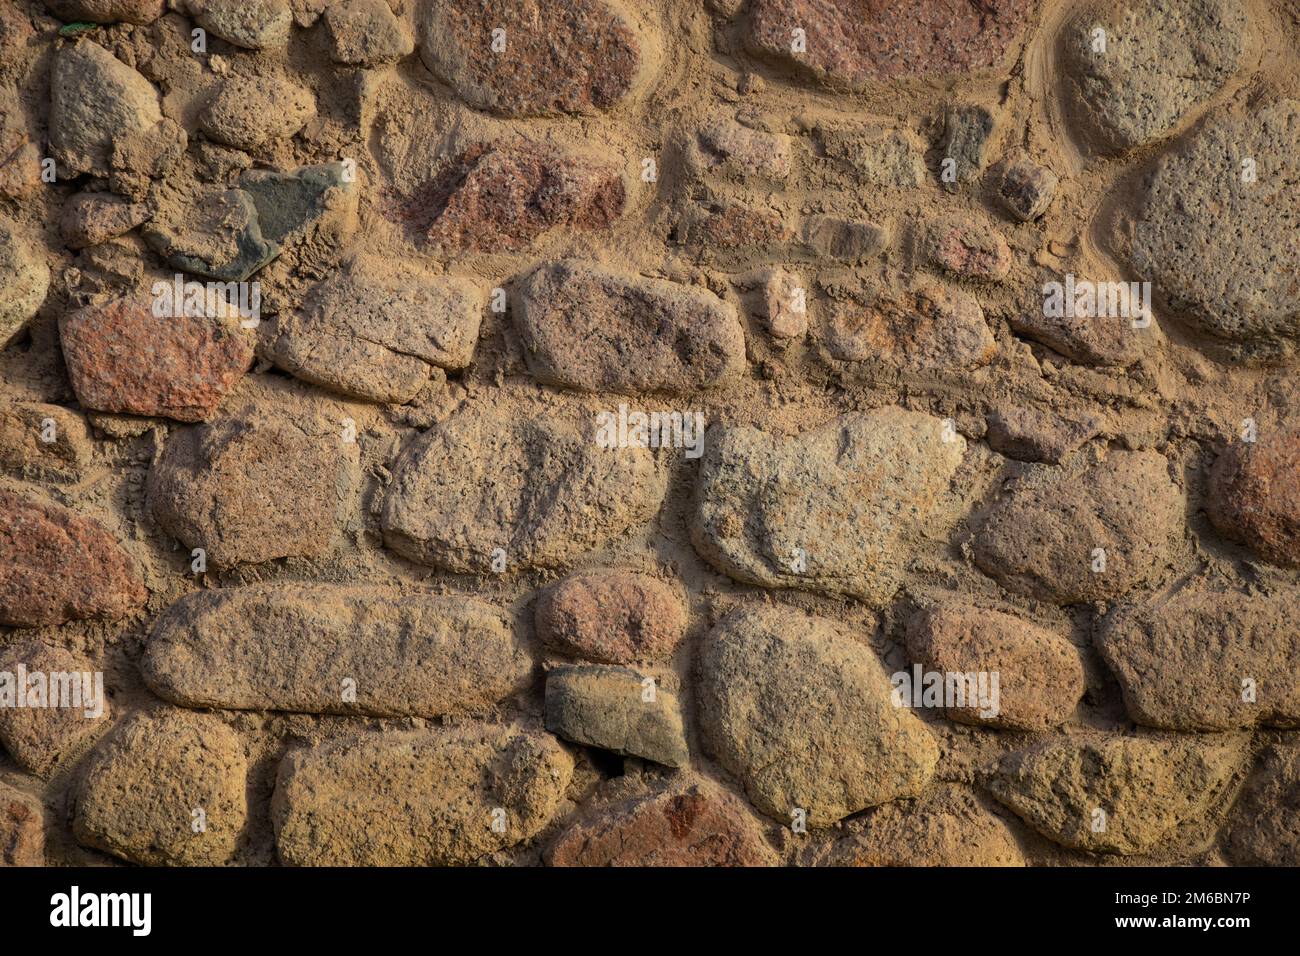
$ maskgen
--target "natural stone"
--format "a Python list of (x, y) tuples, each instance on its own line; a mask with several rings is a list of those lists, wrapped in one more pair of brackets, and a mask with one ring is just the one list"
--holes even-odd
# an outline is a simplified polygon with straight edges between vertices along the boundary
[[(101, 743), (85, 765), (76, 797), (72, 832), (79, 843), (145, 866), (219, 866), (230, 862), (247, 821), (247, 759), (240, 738), (216, 716), (169, 708), (150, 712), (137, 712)], [(202, 811), (202, 828), (196, 827), (196, 811)]]
[(1218, 458), (1210, 475), (1210, 488), (1206, 498), (1206, 510), (1214, 525), (1226, 536), (1242, 542), (1270, 562), (1286, 566), (1300, 566), (1300, 426), (1261, 430), (1256, 442), (1231, 444)]
[(843, 361), (870, 361), (906, 372), (938, 372), (968, 370), (990, 364), (996, 351), (996, 342), (977, 301), (966, 292), (937, 284), (924, 282), (907, 291), (880, 290), (871, 301), (837, 303), (831, 306), (825, 340), (831, 357)]
[(155, 317), (151, 298), (137, 293), (63, 315), (59, 323), (63, 353), (77, 398), (83, 407), (98, 411), (173, 418), (182, 421), (203, 421), (213, 416), (219, 404), (253, 362), (253, 337), (236, 316)]
[(730, 612), (701, 643), (697, 682), (700, 727), (705, 747), (725, 768), (740, 777), (752, 802), (763, 812), (784, 823), (792, 823), (795, 810), (804, 810), (809, 827), (823, 827), (868, 807), (920, 793), (934, 772), (939, 750), (925, 725), (907, 709), (894, 706), (888, 679), (869, 647), (831, 621), (775, 606), (751, 605)]
[(579, 409), (560, 408), (531, 415), (507, 406), (486, 405), (464, 409), (422, 435), (399, 460), (383, 506), (382, 523), (385, 544), (406, 558), (452, 571), (486, 573), (492, 569), (497, 548), (508, 568), (560, 565), (648, 520), (658, 508), (665, 490), (665, 479), (648, 448), (601, 449), (596, 442), (594, 416)]
[(342, 161), (285, 170), (250, 170), (241, 176), (238, 187), (250, 196), (256, 210), (259, 227), (266, 240), (275, 245), (286, 246), (310, 240), (331, 247), (341, 247), (357, 227), (357, 210), (360, 192), (356, 178)]
[(276, 140), (286, 139), (297, 133), (316, 115), (315, 99), (311, 92), (296, 84), (272, 75), (258, 74), (246, 77), (232, 77), (222, 82), (213, 98), (198, 116), (200, 129), (211, 139), (240, 149), (254, 150)]
[(108, 174), (111, 149), (115, 142), (150, 128), (162, 119), (157, 90), (140, 74), (93, 41), (83, 40), (62, 47), (54, 53), (51, 80), (51, 107), (49, 119), (49, 136), (54, 158), (73, 175), (83, 173)]
[(114, 141), (111, 149), (109, 183), (113, 191), (137, 203), (147, 198), (153, 181), (160, 179), (170, 172), (185, 153), (188, 145), (188, 135), (183, 127), (165, 116), (161, 121), (144, 130), (134, 132)]
[(59, 406), (38, 403), (13, 401), (0, 408), (0, 468), (18, 477), (55, 482), (76, 480), (84, 474), (92, 457), (91, 441), (85, 420), (82, 416)]
[(1126, 0), (1117, 4), (1093, 3), (1081, 10), (1066, 27), (1062, 46), (1067, 83), (1085, 132), (1104, 149), (1118, 151), (1147, 144), (1167, 135), (1197, 106), (1215, 94), (1237, 70), (1242, 54), (1248, 17), (1238, 0)]
[(945, 523), (939, 503), (963, 457), (965, 442), (959, 434), (946, 441), (941, 420), (893, 407), (849, 414), (797, 437), (785, 439), (748, 427), (729, 428), (707, 442), (696, 490), (696, 519), (691, 528), (695, 547), (712, 565), (738, 580), (770, 587), (790, 587), (855, 595), (877, 606), (887, 601), (897, 588), (907, 555), (927, 528)]
[(40, 803), (35, 799), (5, 784), (0, 783), (0, 868), (11, 867), (40, 867), (45, 865), (44, 813)]
[(281, 253), (281, 245), (265, 234), (252, 195), (241, 189), (226, 189), (215, 186), (198, 188), (188, 201), (162, 207), (153, 220), (143, 227), (142, 235), (153, 250), (176, 269), (221, 281), (242, 283)]
[(732, 202), (709, 201), (693, 204), (682, 214), (673, 230), (672, 241), (688, 247), (696, 258), (707, 261), (716, 258), (718, 253), (739, 252), (755, 254), (788, 241), (793, 236), (781, 213), (773, 209)]
[[(83, 741), (107, 727), (111, 719), (111, 709), (103, 688), (102, 673), (95, 679), (96, 669), (87, 661), (62, 648), (53, 648), (34, 642), (7, 645), (0, 652), (0, 744), (21, 767), (38, 776), (47, 777), (61, 760), (76, 751)], [(16, 703), (20, 694), (24, 704)]]
[(815, 216), (804, 222), (802, 237), (804, 243), (812, 253), (846, 263), (859, 264), (881, 251), (888, 242), (888, 232), (884, 227), (870, 222), (852, 221), (830, 216)]
[(162, 16), (166, 8), (166, 0), (44, 0), (45, 7), (56, 17), (66, 22), (87, 22), (105, 24), (120, 22), (138, 24), (148, 24)]
[(121, 619), (142, 606), (148, 595), (131, 559), (101, 524), (51, 502), (0, 489), (0, 625), (19, 627), (54, 625), (89, 618)]
[(1100, 736), (1095, 739), (1056, 738), (1003, 758), (988, 784), (993, 795), (1044, 836), (1063, 846), (1099, 853), (1132, 854), (1154, 850), (1182, 824), (1205, 817), (1216, 805), (1242, 767), (1246, 754), (1242, 738), (1159, 738)]
[(1293, 621), (1300, 589), (1283, 586), (1259, 593), (1193, 581), (1173, 594), (1115, 610), (1099, 630), (1095, 641), (1109, 667), (1119, 678), (1130, 718), (1143, 725), (1182, 731), (1242, 730), (1258, 726), (1300, 728), (1300, 638)]
[(994, 129), (994, 118), (983, 106), (961, 105), (948, 107), (944, 114), (944, 131), (940, 149), (940, 181), (944, 188), (951, 192), (957, 190), (961, 184), (972, 182), (978, 179), (983, 170), (985, 149)]
[(146, 682), (160, 697), (182, 706), (242, 710), (274, 710), (313, 713), (432, 716), (483, 712), (523, 687), (532, 672), (532, 661), (515, 639), (501, 613), (475, 599), (403, 592), (379, 585), (261, 584), (196, 592), (173, 605), (155, 622), (141, 666)]
[(1010, 248), (1001, 234), (986, 222), (975, 219), (949, 218), (932, 223), (927, 236), (927, 252), (932, 262), (956, 277), (999, 281), (1005, 278), (1011, 270), (1012, 260)]
[(881, 187), (913, 188), (921, 185), (924, 175), (922, 149), (912, 136), (903, 130), (856, 124), (852, 125), (819, 125), (814, 131), (815, 138), (824, 156), (851, 169), (867, 185)]
[(907, 646), (910, 659), (924, 666), (924, 671), (966, 675), (997, 674), (996, 713), (986, 714), (975, 695), (968, 697), (968, 705), (945, 707), (947, 718), (961, 723), (1042, 732), (1068, 722), (1084, 693), (1084, 672), (1079, 653), (1069, 641), (1015, 616), (951, 601), (920, 611), (907, 624)]
[(547, 145), (522, 142), (477, 145), (453, 158), (399, 213), (399, 217), (413, 223), (432, 247), (450, 252), (469, 251), (513, 252), (525, 249), (555, 229), (590, 231), (608, 228), (624, 211), (627, 190), (621, 171), (605, 161), (563, 153)]
[(578, 261), (568, 260), (541, 265), (523, 284), (518, 296), (516, 318), (532, 373), (543, 381), (586, 391), (611, 391), (630, 394), (646, 391), (689, 392), (715, 385), (739, 374), (744, 366), (744, 337), (735, 308), (705, 290), (671, 282), (620, 273)]
[(974, 540), (974, 560), (981, 570), (1002, 582), (1009, 590), (1066, 605), (1114, 599), (1156, 576), (1170, 556), (1174, 541), (1184, 528), (1184, 492), (1169, 479), (1167, 461), (1156, 452), (1115, 452), (1080, 475), (1052, 472), (1027, 477), (994, 507)]
[(751, 867), (776, 865), (777, 859), (743, 802), (705, 778), (687, 775), (660, 790), (625, 801), (570, 826), (559, 835), (545, 853), (548, 865), (567, 867)]
[(102, 243), (122, 235), (146, 221), (149, 215), (147, 207), (141, 204), (133, 204), (110, 193), (81, 193), (71, 199), (65, 207), (60, 223), (61, 234), (66, 244), (73, 249), (80, 249)]
[(761, 288), (761, 314), (768, 330), (774, 338), (785, 340), (801, 338), (806, 334), (808, 327), (808, 291), (801, 277), (783, 269), (771, 268), (763, 271), (758, 278)]
[(996, 409), (988, 416), (986, 440), (991, 448), (1008, 457), (1021, 461), (1057, 464), (1099, 433), (1103, 425), (1098, 417), (1085, 414), (1081, 416), (1055, 413), (1018, 405), (1006, 405)]
[[(866, 0), (826, 3), (815, 0), (755, 0), (749, 7), (746, 41), (751, 50), (794, 66), (831, 85), (860, 89), (885, 80), (984, 72), (1004, 61), (1023, 33), (1035, 5), (1029, 0), (1006, 0), (981, 6), (966, 3), (931, 2), (901, 6)], [(793, 30), (802, 29), (806, 38), (805, 51), (792, 51)]]
[[(600, 0), (570, 0), (563, 4), (538, 4), (529, 0), (428, 0), (418, 20), (420, 56), (427, 66), (472, 106), (513, 117), (584, 113), (610, 109), (629, 98), (650, 70), (654, 55), (641, 31), (625, 16), (622, 7)], [(492, 49), (494, 29), (505, 46), (499, 53)]]
[[(1151, 281), (1174, 315), (1239, 358), (1266, 360), (1290, 358), (1300, 347), (1300, 288), (1291, 280), (1300, 268), (1300, 245), (1289, 241), (1300, 212), (1300, 195), (1290, 186), (1300, 175), (1300, 158), (1293, 146), (1300, 132), (1300, 101), (1285, 100), (1256, 107), (1240, 118), (1226, 117), (1207, 123), (1159, 161), (1134, 228), (1131, 260), (1136, 274)], [(1254, 176), (1242, 166), (1245, 158), (1255, 160)]]
[(1275, 743), (1266, 749), (1237, 802), (1224, 844), (1227, 856), (1234, 864), (1249, 866), (1279, 866), (1294, 867), (1300, 865), (1300, 815), (1295, 812), (1300, 797), (1300, 747), (1293, 743)]
[(337, 546), (340, 525), (352, 508), (360, 480), (357, 442), (343, 439), (343, 424), (320, 410), (247, 405), (208, 423), (176, 431), (149, 472), (145, 505), (161, 529), (191, 548), (203, 548), (207, 561), (219, 566), (262, 562), (285, 557), (323, 558)]
[(1042, 216), (1050, 206), (1059, 183), (1059, 178), (1051, 169), (1035, 162), (1025, 155), (1014, 154), (999, 164), (996, 186), (997, 194), (1004, 208), (1019, 222), (1029, 222)]
[(944, 782), (915, 800), (905, 800), (879, 806), (847, 825), (848, 833), (836, 841), (823, 863), (834, 866), (879, 867), (1020, 867), (1026, 864), (1021, 848), (1007, 824), (988, 809), (969, 787)]
[(1152, 346), (1156, 328), (1138, 285), (1113, 280), (1075, 279), (1073, 273), (1062, 275), (1043, 272), (1039, 275), (1044, 281), (1027, 294), (1022, 305), (1008, 314), (1008, 323), (1015, 332), (1042, 343), (1076, 363), (1109, 367), (1128, 367), (1141, 359)]
[(485, 297), (471, 280), (434, 275), (415, 262), (395, 264), (365, 257), (317, 285), (305, 298), (302, 309), (280, 314), (264, 353), (281, 368), (301, 379), (347, 395), (378, 402), (404, 403), (412, 400), (429, 381), (433, 368), (460, 369), (470, 364), (482, 319)]
[(708, 122), (698, 130), (692, 143), (688, 144), (688, 158), (698, 173), (721, 176), (740, 181), (760, 180), (783, 181), (789, 178), (792, 167), (791, 137), (751, 128), (727, 117), (720, 117)]
[(331, 4), (325, 9), (324, 18), (330, 42), (331, 59), (337, 63), (370, 67), (397, 61), (411, 54), (415, 47), (413, 39), (401, 21), (395, 16), (386, 0), (343, 0)]
[(0, 220), (0, 348), (6, 346), (38, 311), (44, 302), (50, 283), (50, 271), (44, 257), (33, 248), (27, 240), (16, 233), (8, 221)]
[(291, 9), (286, 0), (187, 0), (199, 25), (221, 39), (236, 46), (253, 50), (283, 47), (288, 43), (293, 20)]
[[(552, 736), (515, 727), (469, 724), (453, 728), (405, 733), (368, 734), (289, 754), (281, 765), (272, 807), (279, 857), (288, 865), (425, 866), (464, 864), (533, 838), (554, 816), (573, 772), (573, 759)], [(499, 819), (504, 829), (492, 826)]]
[(570, 655), (601, 663), (631, 663), (635, 661), (663, 661), (671, 656), (684, 637), (688, 618), (680, 594), (657, 578), (626, 570), (598, 570), (574, 574), (542, 593), (536, 607), (536, 628), (539, 639), (547, 646)]
[(604, 665), (561, 666), (547, 673), (545, 694), (545, 717), (547, 729), (568, 740), (674, 767), (683, 767), (690, 761), (677, 695), (655, 685), (648, 691), (645, 682), (654, 679), (627, 668)]

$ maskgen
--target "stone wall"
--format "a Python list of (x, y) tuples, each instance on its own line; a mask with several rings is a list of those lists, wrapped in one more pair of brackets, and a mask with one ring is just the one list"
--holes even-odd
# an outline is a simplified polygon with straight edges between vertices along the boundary
[(1300, 863), (1300, 425), (1295, 370), (1300, 344), (1300, 13), (1286, 0), (565, 0), (16, 0), (0, 9), (0, 854), (13, 864), (975, 865)]

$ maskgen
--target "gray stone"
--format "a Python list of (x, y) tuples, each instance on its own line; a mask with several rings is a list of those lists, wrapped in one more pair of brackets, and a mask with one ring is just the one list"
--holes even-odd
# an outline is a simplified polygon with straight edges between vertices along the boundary
[(645, 675), (627, 668), (602, 665), (561, 666), (549, 672), (546, 679), (545, 701), (547, 729), (568, 740), (674, 767), (684, 767), (690, 760), (684, 734), (681, 710), (676, 695), (656, 686), (647, 691)]

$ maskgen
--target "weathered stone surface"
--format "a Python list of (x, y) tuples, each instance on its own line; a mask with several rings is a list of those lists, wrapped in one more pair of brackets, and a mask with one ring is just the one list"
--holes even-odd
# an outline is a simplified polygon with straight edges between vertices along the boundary
[(131, 559), (99, 523), (51, 502), (0, 488), (0, 625), (23, 627), (42, 626), (89, 618), (120, 619), (143, 605), (148, 595)]
[(383, 507), (382, 523), (385, 544), (408, 559), (453, 571), (485, 573), (492, 569), (494, 549), (502, 549), (507, 568), (560, 565), (646, 521), (658, 508), (665, 490), (665, 479), (648, 448), (602, 449), (596, 442), (594, 416), (576, 408), (559, 408), (539, 413), (506, 407), (481, 406), (462, 410), (418, 439), (398, 462)]
[(213, 98), (198, 116), (200, 129), (212, 140), (245, 150), (256, 149), (276, 140), (289, 138), (302, 129), (316, 114), (315, 98), (309, 90), (273, 75), (257, 74), (246, 77), (231, 77), (222, 82)]
[[(563, 4), (544, 4), (531, 0), (426, 0), (418, 20), (420, 56), (427, 66), (472, 106), (514, 117), (589, 112), (615, 107), (633, 93), (653, 66), (654, 51), (621, 7), (599, 0), (572, 0)], [(504, 50), (493, 52), (493, 30), (503, 30)]]
[(598, 570), (575, 574), (543, 592), (537, 603), (535, 615), (538, 638), (549, 647), (570, 655), (601, 663), (631, 663), (637, 661), (663, 661), (671, 656), (684, 637), (687, 619), (680, 592), (654, 577), (626, 570)]
[[(248, 769), (244, 748), (238, 736), (216, 716), (168, 708), (154, 712), (137, 712), (101, 743), (86, 763), (76, 797), (72, 831), (78, 842), (144, 866), (213, 866), (226, 864), (233, 856), (248, 815), (246, 784)], [(201, 810), (204, 827), (196, 832), (196, 812)]]
[(1300, 426), (1263, 430), (1255, 443), (1233, 443), (1220, 455), (1211, 473), (1211, 482), (1205, 509), (1214, 524), (1226, 536), (1242, 542), (1270, 562), (1286, 566), (1300, 566)]
[(0, 220), (0, 348), (6, 346), (38, 311), (45, 300), (50, 283), (50, 270), (44, 257), (24, 238), (18, 235), (8, 220)]
[(593, 231), (607, 228), (623, 213), (628, 193), (621, 169), (605, 160), (564, 153), (546, 144), (524, 142), (477, 145), (452, 159), (397, 215), (423, 230), (429, 246), (449, 252), (470, 251), (511, 252), (523, 250), (554, 229)]
[(183, 127), (170, 118), (164, 117), (161, 121), (145, 130), (135, 132), (115, 141), (111, 147), (109, 182), (112, 190), (138, 203), (147, 198), (152, 182), (163, 177), (174, 168), (188, 146), (188, 135)]
[(997, 195), (1003, 206), (1017, 221), (1026, 222), (1039, 218), (1050, 207), (1059, 183), (1059, 177), (1048, 167), (1038, 164), (1024, 154), (1013, 154), (998, 165), (996, 183)]
[(1084, 673), (1079, 653), (1069, 641), (1017, 617), (952, 601), (918, 612), (907, 624), (907, 646), (910, 658), (929, 671), (966, 674), (982, 672), (998, 674), (997, 714), (985, 717), (979, 704), (946, 708), (946, 716), (956, 722), (1041, 732), (1068, 722), (1084, 693)]
[(719, 176), (739, 181), (783, 181), (789, 178), (792, 168), (792, 139), (787, 135), (771, 133), (744, 125), (732, 118), (724, 116), (709, 121), (700, 128), (687, 146), (688, 161), (698, 174)]
[[(1003, 61), (1022, 35), (1033, 7), (1031, 0), (1006, 0), (980, 5), (954, 0), (942, 0), (902, 6), (863, 0), (829, 3), (818, 0), (754, 0), (749, 9), (746, 42), (752, 51), (789, 63), (832, 85), (862, 88), (882, 80), (985, 71)], [(806, 52), (792, 52), (793, 30), (805, 30)]]
[(789, 241), (794, 236), (780, 212), (770, 208), (734, 202), (710, 201), (691, 205), (682, 213), (672, 232), (672, 241), (688, 248), (693, 256), (702, 261), (711, 261), (718, 257), (716, 253), (756, 254)]
[[(515, 727), (470, 724), (447, 729), (409, 733), (368, 734), (357, 739), (330, 742), (311, 750), (291, 753), (281, 764), (272, 810), (280, 859), (288, 865), (418, 866), (465, 864), (532, 838), (550, 821), (568, 784), (574, 761), (552, 736)], [(504, 810), (504, 833), (492, 826)]]
[(888, 242), (888, 232), (885, 227), (869, 222), (852, 221), (830, 216), (816, 216), (807, 220), (803, 225), (802, 238), (807, 248), (816, 255), (851, 264), (860, 264), (880, 252)]
[(881, 187), (913, 188), (922, 184), (924, 177), (923, 149), (913, 136), (903, 130), (860, 124), (825, 124), (815, 127), (814, 136), (823, 156), (850, 169), (867, 185)]
[[(1240, 358), (1254, 359), (1288, 358), (1300, 348), (1300, 287), (1293, 280), (1300, 267), (1300, 244), (1289, 241), (1300, 213), (1300, 194), (1291, 186), (1300, 175), (1300, 156), (1293, 147), (1300, 133), (1300, 101), (1284, 100), (1257, 108), (1240, 118), (1226, 117), (1200, 127), (1180, 148), (1160, 159), (1134, 230), (1132, 261), (1136, 274), (1151, 280), (1174, 314)], [(1242, 162), (1246, 157), (1256, 161), (1255, 181), (1244, 182)]]
[[(1063, 43), (1067, 87), (1075, 101), (1084, 132), (1104, 149), (1118, 151), (1150, 143), (1168, 134), (1199, 104), (1214, 95), (1235, 72), (1242, 55), (1247, 16), (1239, 0), (1126, 0), (1117, 4), (1094, 3), (1081, 10), (1066, 28)], [(1104, 49), (1099, 42), (1098, 29), (1104, 31)]]
[(54, 158), (74, 175), (88, 172), (106, 176), (109, 169), (109, 156), (116, 141), (148, 129), (162, 120), (157, 90), (140, 74), (93, 41), (84, 40), (61, 47), (54, 55), (52, 72), (49, 135)]
[(996, 351), (996, 342), (976, 299), (964, 291), (925, 281), (906, 291), (881, 290), (871, 301), (836, 303), (830, 308), (825, 336), (830, 356), (841, 361), (866, 361), (912, 373), (968, 370), (990, 364)]
[(148, 24), (162, 16), (166, 7), (166, 0), (44, 0), (45, 7), (56, 17), (66, 22), (76, 22), (109, 23), (122, 22), (138, 24)]
[(80, 249), (102, 243), (122, 235), (144, 222), (149, 214), (146, 206), (128, 202), (110, 193), (81, 193), (71, 199), (65, 207), (60, 223), (60, 232), (66, 244), (73, 249)]
[(1019, 844), (1006, 823), (984, 806), (980, 798), (968, 787), (946, 783), (938, 785), (916, 800), (905, 800), (871, 809), (863, 818), (848, 825), (848, 834), (837, 841), (822, 863), (833, 866), (886, 867), (1018, 867), (1026, 864)]
[[(1023, 480), (992, 511), (974, 540), (974, 558), (979, 568), (1016, 592), (1066, 605), (1114, 599), (1158, 574), (1184, 526), (1184, 494), (1169, 478), (1167, 461), (1155, 452), (1112, 452), (1104, 461), (1078, 476), (1060, 473), (1038, 473)], [(1104, 550), (1104, 571), (1100, 569), (1098, 549)]]
[(483, 712), (521, 688), (531, 675), (532, 663), (497, 610), (475, 599), (402, 592), (380, 585), (258, 584), (196, 592), (173, 605), (156, 621), (141, 666), (146, 682), (160, 697), (182, 706), (248, 710), (274, 710), (316, 713), (431, 716)]
[(567, 867), (751, 867), (776, 865), (777, 859), (743, 802), (705, 778), (691, 775), (673, 783), (659, 791), (613, 806), (564, 830), (549, 847), (545, 856), (549, 865)]
[(983, 171), (986, 147), (995, 126), (992, 114), (982, 106), (970, 105), (948, 106), (944, 114), (944, 131), (940, 149), (940, 182), (947, 191), (954, 192), (963, 184), (977, 180)]
[[(1104, 736), (1094, 739), (1058, 738), (1004, 757), (988, 784), (993, 795), (1044, 836), (1064, 846), (1100, 853), (1132, 854), (1154, 849), (1183, 823), (1203, 817), (1217, 803), (1242, 766), (1247, 754), (1243, 737), (1157, 738)], [(1095, 825), (1097, 809), (1105, 812), (1104, 827)]]
[(545, 720), (547, 729), (568, 740), (674, 767), (681, 767), (689, 764), (689, 754), (683, 727), (681, 709), (676, 695), (656, 686), (651, 695), (644, 684), (645, 675), (627, 668), (605, 665), (560, 666), (547, 674), (545, 694)]
[(870, 648), (828, 620), (773, 606), (753, 605), (730, 612), (701, 643), (697, 679), (700, 727), (705, 747), (725, 768), (740, 777), (752, 802), (765, 813), (789, 825), (796, 809), (806, 810), (809, 827), (823, 827), (864, 808), (921, 792), (934, 771), (939, 749), (924, 724), (907, 709), (894, 706), (889, 682)]
[(1011, 251), (1004, 237), (988, 223), (978, 219), (948, 218), (932, 223), (927, 236), (927, 253), (934, 264), (956, 277), (1000, 281), (1008, 275), (1012, 262)]
[(397, 61), (411, 54), (415, 47), (414, 40), (401, 21), (395, 16), (386, 0), (343, 0), (331, 4), (325, 9), (324, 18), (329, 37), (331, 59), (337, 63), (370, 67)]
[(1300, 867), (1300, 814), (1296, 811), (1300, 802), (1300, 745), (1289, 742), (1273, 744), (1265, 751), (1236, 804), (1224, 844), (1228, 858), (1237, 865)]
[(250, 170), (240, 177), (239, 188), (250, 196), (256, 210), (259, 227), (266, 240), (275, 245), (286, 246), (308, 241), (332, 247), (341, 247), (356, 229), (359, 191), (356, 177), (342, 161), (283, 170)]
[(540, 380), (585, 391), (611, 391), (630, 394), (645, 391), (688, 392), (713, 386), (739, 374), (744, 365), (744, 337), (735, 308), (705, 290), (671, 282), (618, 273), (578, 261), (568, 260), (543, 265), (526, 280), (519, 294), (516, 316), (530, 368)]
[(261, 49), (283, 47), (288, 43), (293, 20), (289, 3), (284, 0), (186, 0), (199, 24), (216, 36), (236, 46), (248, 49)]
[(76, 480), (83, 474), (92, 456), (91, 441), (86, 423), (82, 416), (58, 406), (29, 402), (7, 402), (0, 409), (0, 469), (21, 478), (55, 482)]
[(243, 328), (237, 315), (218, 318), (196, 317), (156, 317), (150, 296), (139, 294), (120, 297), (103, 305), (92, 305), (60, 317), (59, 326), (63, 353), (75, 393), (82, 406), (97, 411), (166, 417), (190, 422), (209, 419), (228, 392), (253, 363), (253, 333)]
[(808, 307), (809, 293), (802, 277), (781, 268), (771, 268), (763, 271), (758, 278), (761, 289), (760, 314), (772, 336), (779, 340), (799, 339), (806, 334), (808, 327)]
[(1008, 323), (1015, 332), (1041, 343), (1079, 364), (1121, 368), (1131, 366), (1150, 350), (1156, 339), (1157, 327), (1141, 296), (1141, 286), (1135, 287), (1124, 281), (1089, 278), (1043, 271), (1039, 276), (1041, 284), (1031, 292), (1027, 290), (1021, 306), (1008, 314)]
[(246, 404), (211, 422), (175, 432), (149, 473), (145, 505), (161, 529), (191, 548), (203, 548), (208, 561), (219, 566), (261, 562), (284, 557), (324, 558), (338, 545), (339, 527), (353, 507), (360, 479), (358, 443), (344, 439), (342, 418), (331, 420), (324, 409), (281, 409), (272, 404)]
[(428, 382), (432, 368), (461, 369), (470, 364), (482, 319), (485, 297), (471, 280), (434, 275), (415, 263), (392, 264), (363, 258), (315, 287), (305, 300), (303, 309), (278, 316), (274, 334), (264, 352), (269, 359), (298, 378), (347, 395), (378, 402), (404, 403), (412, 400)]
[(244, 190), (207, 187), (196, 190), (190, 201), (162, 207), (156, 217), (142, 228), (142, 235), (153, 250), (176, 269), (221, 281), (238, 282), (246, 280), (280, 254), (282, 246), (265, 235), (252, 196)]
[[(34, 642), (6, 645), (0, 653), (0, 744), (20, 766), (38, 776), (47, 777), (61, 759), (76, 749), (86, 738), (107, 728), (111, 719), (111, 707), (103, 690), (102, 673), (97, 686), (94, 667), (88, 661), (62, 648), (53, 648)], [(20, 695), (24, 705), (17, 705)]]
[(44, 813), (40, 803), (35, 799), (0, 782), (0, 868), (11, 867), (39, 867), (45, 865), (45, 842), (43, 824)]
[(780, 438), (751, 427), (731, 428), (707, 441), (696, 491), (696, 515), (691, 537), (698, 551), (714, 566), (738, 580), (773, 587), (791, 587), (854, 595), (876, 605), (885, 603), (895, 592), (908, 553), (928, 525), (943, 523), (938, 504), (962, 458), (966, 443), (959, 434), (945, 442), (941, 420), (896, 408), (849, 414), (795, 438)]
[(1096, 643), (1110, 669), (1119, 677), (1129, 715), (1140, 724), (1182, 731), (1236, 730), (1258, 726), (1300, 728), (1300, 636), (1293, 621), (1300, 602), (1300, 589), (1285, 587), (1257, 593), (1194, 582), (1174, 594), (1114, 611), (1096, 635)]
[(41, 178), (41, 151), (34, 143), (26, 142), (18, 146), (11, 152), (6, 155), (0, 155), (0, 195), (13, 199), (25, 199), (36, 193), (43, 185)]
[(1100, 419), (1095, 416), (1085, 414), (1081, 416), (1058, 414), (1018, 405), (1007, 405), (998, 408), (988, 416), (986, 440), (991, 448), (1008, 457), (1022, 461), (1058, 464), (1069, 454), (1097, 435), (1102, 427)]

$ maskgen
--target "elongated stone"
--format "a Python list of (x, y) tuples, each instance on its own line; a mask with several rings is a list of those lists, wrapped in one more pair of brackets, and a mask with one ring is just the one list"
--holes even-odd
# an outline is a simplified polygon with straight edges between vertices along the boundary
[(403, 593), (391, 587), (318, 584), (259, 584), (237, 588), (200, 591), (177, 602), (154, 625), (141, 666), (146, 682), (161, 697), (184, 706), (316, 713), (431, 716), (483, 711), (526, 685), (533, 664), (497, 610), (475, 599)]

